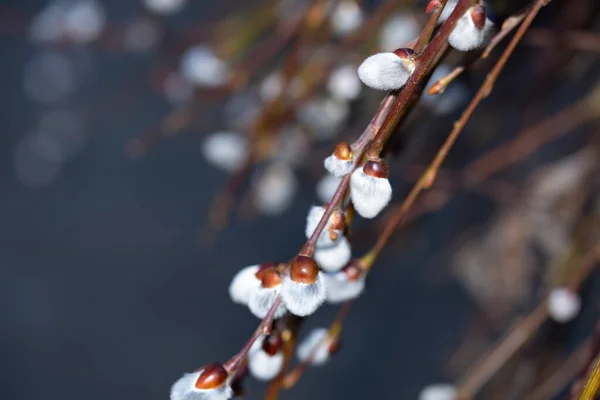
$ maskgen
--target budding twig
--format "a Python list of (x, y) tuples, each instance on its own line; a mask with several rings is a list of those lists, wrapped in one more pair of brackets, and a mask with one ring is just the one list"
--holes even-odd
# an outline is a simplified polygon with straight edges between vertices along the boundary
[[(510, 56), (525, 33), (533, 20), (539, 11), (544, 6), (544, 1), (538, 0), (536, 4), (530, 11), (517, 32), (472, 100), (463, 113), (461, 117), (455, 124), (453, 129), (429, 166), (414, 186), (405, 199), (394, 216), (386, 226), (384, 230), (371, 250), (364, 256), (362, 260), (367, 268), (371, 266), (395, 230), (403, 221), (408, 211), (422, 190), (429, 188), (435, 180), (438, 170), (445, 159), (448, 153), (476, 108), (483, 99), (491, 92), (496, 80)], [(459, 2), (457, 9), (463, 3)], [(456, 14), (456, 8), (455, 10), (452, 15)], [(390, 117), (395, 117), (391, 113)], [(404, 90), (408, 90), (408, 86)]]

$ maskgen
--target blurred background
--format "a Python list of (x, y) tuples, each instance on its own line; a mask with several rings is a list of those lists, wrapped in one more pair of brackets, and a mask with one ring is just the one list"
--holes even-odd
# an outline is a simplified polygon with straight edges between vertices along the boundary
[[(300, 93), (314, 83), (315, 91), (294, 109), (294, 117), (263, 130), (274, 135), (250, 136), (256, 116), (282, 89), (283, 83), (272, 76), (285, 62), (307, 1), (99, 0), (5, 0), (0, 3), (1, 98), (0, 173), (0, 293), (1, 399), (167, 399), (171, 384), (183, 374), (209, 362), (227, 360), (241, 348), (260, 321), (229, 299), (227, 288), (235, 272), (244, 266), (294, 256), (303, 243), (306, 213), (333, 184), (322, 181), (322, 161), (340, 140), (353, 141), (362, 132), (383, 96), (339, 71), (338, 82), (315, 77), (345, 67), (351, 71), (368, 54), (403, 46), (415, 38), (426, 20), (423, 2), (401, 1), (359, 41), (345, 41), (384, 5), (379, 1), (349, 2), (324, 13), (323, 29), (306, 39), (298, 63), (317, 66), (315, 71), (296, 68)], [(452, 152), (435, 186), (418, 201), (409, 223), (395, 235), (370, 274), (364, 295), (354, 303), (345, 323), (342, 351), (325, 367), (309, 369), (295, 387), (280, 396), (286, 399), (414, 399), (425, 384), (455, 381), (522, 314), (532, 309), (569, 272), (567, 263), (598, 241), (598, 110), (581, 101), (600, 83), (600, 16), (598, 0), (553, 1), (543, 11), (508, 64), (492, 95), (476, 112)], [(470, 66), (439, 98), (422, 101), (396, 135), (388, 150), (395, 203), (401, 201), (425, 164), (429, 162), (502, 50), (502, 43), (489, 59), (469, 64), (477, 55), (451, 52), (435, 81), (457, 65)], [(583, 313), (566, 326), (548, 322), (478, 398), (520, 399), (544, 381), (593, 333), (598, 309), (598, 275), (593, 273), (582, 289)], [(372, 222), (358, 219), (352, 245), (357, 256), (370, 248), (386, 216)], [(507, 153), (526, 149), (514, 162), (501, 156), (473, 164), (495, 148), (525, 135)], [(304, 328), (329, 325), (337, 309), (328, 305), (306, 320)], [(497, 1), (493, 10), (499, 24), (527, 2)], [(482, 167), (492, 169), (495, 178), (469, 186), (466, 171), (476, 177)], [(247, 399), (262, 399), (264, 384), (248, 380)], [(285, 95), (294, 103), (294, 83), (292, 78)]]

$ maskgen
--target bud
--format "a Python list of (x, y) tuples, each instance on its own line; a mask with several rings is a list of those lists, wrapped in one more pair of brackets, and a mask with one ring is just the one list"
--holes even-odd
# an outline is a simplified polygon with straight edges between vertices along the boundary
[(350, 106), (347, 101), (323, 96), (319, 96), (311, 99), (299, 107), (297, 115), (299, 121), (311, 131), (315, 140), (330, 140), (340, 132), (340, 127), (348, 117), (350, 113)]
[(202, 367), (195, 372), (186, 374), (171, 386), (170, 400), (227, 400), (232, 398), (233, 394), (232, 390), (227, 381), (228, 373), (222, 365), (218, 363), (213, 363)]
[(364, 18), (363, 12), (359, 5), (355, 0), (343, 0), (338, 2), (338, 3), (331, 15), (331, 27), (334, 34), (338, 36), (345, 36), (353, 32), (361, 26)]
[(396, 90), (403, 87), (416, 68), (415, 59), (415, 53), (410, 49), (399, 49), (392, 53), (378, 53), (367, 58), (358, 68), (358, 76), (364, 84), (374, 89), (381, 90)]
[(399, 13), (387, 20), (380, 31), (379, 44), (379, 49), (384, 52), (392, 52), (400, 46), (405, 46), (418, 37), (421, 31), (421, 26), (411, 11), (404, 11)]
[(581, 300), (578, 294), (566, 288), (556, 288), (551, 291), (548, 297), (547, 303), (549, 315), (550, 315), (551, 319), (559, 323), (566, 323), (572, 321), (579, 313), (581, 306)]
[(216, 167), (229, 172), (237, 170), (244, 165), (248, 157), (248, 142), (246, 138), (240, 134), (233, 132), (221, 131), (210, 134), (204, 139), (202, 147), (202, 152), (208, 163)]
[(351, 245), (345, 236), (341, 236), (337, 242), (333, 246), (323, 247), (317, 247), (314, 253), (315, 260), (322, 270), (329, 272), (336, 272), (343, 268), (351, 259)]
[(257, 339), (248, 353), (248, 367), (250, 374), (259, 380), (268, 381), (276, 377), (283, 365), (284, 359), (282, 348), (283, 342), (280, 333), (276, 331), (267, 336), (262, 336)]
[[(339, 209), (335, 209), (332, 213), (323, 230), (320, 234), (316, 244), (319, 247), (327, 247), (335, 245), (338, 239), (342, 234), (345, 227), (344, 218), (344, 214)], [(307, 238), (310, 238), (316, 229), (325, 212), (325, 206), (312, 206), (307, 216), (305, 232)]]
[(277, 264), (278, 263), (264, 263), (245, 267), (237, 272), (230, 284), (229, 289), (229, 294), (233, 301), (240, 304), (248, 305), (250, 295), (254, 289), (261, 287), (261, 275), (264, 270)]
[(201, 87), (215, 87), (223, 85), (228, 81), (230, 74), (229, 68), (225, 62), (219, 58), (209, 46), (203, 45), (196, 45), (186, 50), (182, 56), (180, 62), (180, 72), (182, 76), (190, 82)]
[(362, 89), (362, 86), (357, 74), (355, 65), (346, 64), (338, 67), (331, 74), (327, 82), (327, 88), (330, 94), (337, 99), (350, 101), (356, 99), (359, 95)]
[(80, 0), (69, 5), (65, 11), (62, 29), (66, 37), (73, 42), (80, 43), (88, 43), (97, 39), (100, 35), (105, 26), (106, 18), (104, 9), (101, 3), (94, 0)]
[(143, 0), (143, 4), (148, 10), (157, 14), (165, 15), (174, 13), (181, 10), (185, 4), (187, 0)]
[(330, 201), (335, 193), (341, 181), (341, 177), (337, 177), (327, 172), (316, 184), (316, 193), (318, 198), (321, 202), (326, 203)]
[(318, 264), (311, 258), (307, 256), (298, 255), (291, 264), (289, 274), (284, 277), (281, 291), (281, 295), (287, 309), (295, 315), (303, 317), (314, 313), (317, 309), (325, 300), (325, 289), (322, 274), (319, 270)]
[(343, 302), (357, 298), (362, 294), (365, 284), (365, 275), (363, 272), (357, 265), (350, 263), (340, 271), (331, 273), (324, 274), (325, 285), (326, 289), (326, 301), (333, 304)]
[(449, 384), (434, 384), (426, 387), (420, 392), (419, 396), (419, 400), (458, 400), (458, 394), (456, 389), (453, 385)]
[[(280, 274), (275, 267), (269, 267), (259, 272), (259, 276), (262, 284), (251, 291), (248, 302), (248, 306), (251, 312), (257, 317), (261, 319), (265, 318), (280, 293), (282, 286), (282, 279)], [(279, 318), (285, 314), (286, 310), (285, 306), (282, 302), (275, 313), (275, 318)]]
[(272, 216), (276, 216), (285, 212), (293, 202), (296, 193), (298, 189), (298, 181), (292, 169), (285, 163), (278, 162), (267, 167), (259, 178), (255, 185), (255, 204), (258, 210), (267, 215)]
[(350, 146), (347, 142), (340, 142), (336, 147), (333, 154), (328, 157), (324, 160), (324, 165), (326, 170), (331, 174), (336, 177), (341, 177), (350, 173), (352, 170), (354, 163), (354, 156), (352, 150)]
[(470, 8), (457, 22), (448, 39), (449, 44), (454, 48), (460, 51), (467, 51), (479, 48), (485, 45), (494, 24), (486, 16), (486, 11), (484, 6), (478, 4)]
[(392, 194), (392, 189), (388, 177), (388, 171), (387, 164), (382, 160), (370, 160), (361, 168), (357, 168), (353, 173), (350, 180), (351, 198), (356, 211), (364, 218), (373, 218), (379, 214), (391, 200)]
[(327, 329), (323, 328), (316, 328), (311, 331), (307, 337), (298, 344), (297, 349), (297, 357), (302, 362), (308, 361), (310, 357), (310, 364), (316, 366), (324, 365), (329, 359), (333, 349), (335, 349), (335, 345), (329, 337), (329, 333)]

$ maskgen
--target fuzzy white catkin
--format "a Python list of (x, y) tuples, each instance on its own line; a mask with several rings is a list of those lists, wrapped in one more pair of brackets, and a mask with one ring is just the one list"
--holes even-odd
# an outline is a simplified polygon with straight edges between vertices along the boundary
[(281, 291), (282, 298), (288, 311), (295, 315), (303, 317), (313, 314), (325, 300), (326, 295), (325, 288), (325, 284), (323, 278), (323, 273), (319, 271), (317, 279), (313, 284), (298, 283), (292, 280), (289, 274), (283, 279)]
[(231, 172), (237, 170), (246, 162), (248, 155), (248, 143), (247, 138), (236, 132), (220, 131), (208, 135), (204, 140), (202, 146), (203, 155), (210, 164), (225, 171)]
[(454, 48), (460, 51), (467, 51), (479, 48), (486, 44), (489, 35), (493, 27), (493, 23), (487, 17), (485, 20), (484, 26), (481, 30), (476, 27), (471, 16), (470, 10), (468, 10), (457, 22), (453, 30), (448, 38), (448, 43)]
[(203, 87), (214, 87), (222, 85), (229, 79), (230, 73), (228, 65), (218, 57), (210, 47), (205, 45), (196, 45), (187, 49), (182, 56), (180, 62), (180, 72), (182, 76), (195, 85)]
[(421, 29), (420, 25), (414, 15), (410, 12), (405, 11), (395, 15), (386, 22), (380, 31), (379, 44), (380, 50), (384, 52), (391, 52), (401, 47), (405, 47), (420, 34)]
[(354, 160), (345, 160), (339, 159), (334, 153), (324, 160), (324, 166), (327, 171), (332, 175), (339, 178), (343, 177), (351, 172), (354, 165)]
[(351, 197), (354, 206), (359, 215), (365, 218), (374, 218), (385, 208), (390, 201), (392, 196), (392, 189), (388, 179), (369, 176), (364, 173), (363, 168), (357, 168), (352, 174), (350, 179)]
[(314, 258), (322, 270), (329, 272), (333, 272), (338, 271), (344, 267), (351, 259), (351, 247), (349, 242), (345, 237), (340, 235), (340, 237), (334, 245), (323, 247), (317, 247), (314, 253)]
[(181, 10), (184, 6), (187, 0), (143, 0), (143, 4), (148, 10), (157, 14), (163, 15), (172, 14)]
[(319, 201), (323, 203), (327, 203), (331, 200), (341, 181), (341, 177), (338, 177), (328, 173), (326, 173), (323, 177), (319, 179), (316, 185), (316, 194)]
[(299, 108), (298, 117), (301, 122), (311, 130), (317, 140), (329, 140), (339, 133), (340, 127), (346, 119), (350, 112), (350, 108), (347, 102), (332, 98), (324, 97), (318, 97), (309, 101)]
[(248, 368), (251, 375), (258, 380), (267, 381), (271, 380), (280, 372), (283, 365), (284, 358), (281, 350), (271, 356), (262, 349), (262, 345), (264, 341), (264, 336), (262, 336), (254, 343), (248, 355)]
[[(320, 206), (312, 206), (307, 215), (306, 221), (305, 232), (307, 239), (311, 237), (313, 233), (316, 229), (325, 212), (324, 207)], [(337, 242), (342, 235), (342, 231), (335, 231), (338, 235), (338, 239), (332, 240), (329, 233), (329, 229), (331, 225), (331, 216), (330, 218), (322, 232), (321, 232), (317, 241), (317, 247), (327, 247), (332, 246), (337, 243)]]
[(419, 395), (419, 400), (458, 400), (458, 394), (456, 389), (453, 385), (449, 384), (434, 384), (423, 388)]
[(265, 170), (256, 183), (255, 190), (255, 204), (258, 210), (267, 215), (272, 216), (276, 216), (280, 215), (287, 210), (293, 201), (299, 185), (294, 173), (288, 165), (283, 163), (274, 163)]
[(261, 281), (256, 276), (256, 274), (259, 269), (260, 265), (251, 265), (253, 266), (248, 266), (238, 271), (232, 280), (229, 287), (229, 294), (232, 300), (236, 303), (247, 305), (249, 301), (252, 291), (261, 286)]
[(344, 271), (338, 271), (340, 272), (327, 273), (324, 277), (326, 285), (326, 300), (328, 303), (335, 304), (354, 299), (360, 296), (364, 290), (365, 284), (365, 279), (361, 277), (361, 278), (354, 280), (349, 280), (349, 279)]
[(338, 36), (345, 36), (359, 28), (364, 19), (363, 11), (358, 3), (353, 0), (340, 0), (331, 14), (331, 25), (333, 33)]
[(556, 288), (551, 291), (548, 297), (547, 304), (550, 317), (555, 321), (561, 323), (566, 323), (572, 321), (578, 314), (581, 308), (581, 300), (578, 294), (566, 288)]
[(323, 328), (316, 328), (311, 331), (306, 338), (305, 338), (298, 344), (297, 351), (297, 356), (300, 361), (303, 362), (307, 360), (312, 356), (311, 361), (311, 365), (319, 366), (323, 365), (330, 359), (329, 340), (327, 339), (328, 333), (327, 329)]
[(198, 378), (203, 371), (202, 370), (194, 373), (187, 373), (172, 385), (170, 393), (170, 400), (230, 400), (233, 396), (233, 392), (230, 386), (226, 384), (215, 389), (196, 389), (195, 384)]
[[(261, 319), (265, 318), (281, 291), (281, 285), (273, 288), (265, 288), (261, 285), (251, 291), (248, 303), (248, 307), (252, 314)], [(279, 318), (283, 316), (287, 310), (283, 301), (279, 306), (275, 313), (275, 318)]]
[(94, 41), (101, 34), (106, 22), (105, 12), (102, 4), (94, 0), (79, 0), (68, 7), (64, 15), (63, 24), (63, 31), (66, 37), (70, 40), (77, 43), (88, 43)]
[(349, 100), (347, 101), (355, 100), (360, 94), (362, 87), (355, 65), (346, 64), (338, 67), (332, 72), (327, 82), (327, 88), (330, 94), (334, 97), (343, 100)]
[(415, 64), (409, 61), (401, 59), (394, 53), (377, 53), (365, 59), (358, 69), (358, 75), (361, 81), (366, 85), (371, 88), (379, 90), (394, 90), (399, 89), (404, 86), (408, 79), (413, 73), (415, 68)]

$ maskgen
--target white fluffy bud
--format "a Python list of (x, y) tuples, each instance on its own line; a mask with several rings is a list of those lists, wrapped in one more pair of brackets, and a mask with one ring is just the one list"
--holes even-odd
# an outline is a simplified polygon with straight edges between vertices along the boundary
[(261, 336), (256, 340), (248, 354), (248, 368), (251, 375), (259, 380), (268, 381), (276, 377), (281, 370), (284, 360), (283, 351), (279, 350), (273, 355), (267, 353), (263, 348), (265, 337)]
[(555, 321), (561, 323), (566, 323), (572, 321), (579, 313), (581, 306), (581, 300), (578, 294), (566, 288), (556, 288), (551, 291), (548, 297), (547, 304), (550, 317)]
[(259, 269), (260, 265), (253, 265), (244, 268), (237, 272), (230, 284), (229, 289), (229, 295), (234, 302), (244, 305), (248, 305), (248, 304), (252, 291), (260, 287), (261, 285), (261, 280), (255, 275)]
[(356, 68), (354, 65), (346, 64), (348, 65), (343, 65), (335, 69), (331, 74), (327, 82), (327, 88), (330, 94), (336, 98), (343, 100), (354, 100), (359, 96), (362, 89), (362, 86), (357, 74)]
[(210, 134), (204, 139), (202, 147), (203, 155), (210, 164), (221, 169), (229, 172), (237, 170), (244, 165), (248, 156), (248, 143), (246, 137), (234, 132), (221, 131)]
[(196, 45), (186, 50), (181, 59), (180, 64), (180, 74), (190, 82), (198, 86), (211, 87), (216, 87), (225, 84), (229, 78), (230, 72), (226, 63), (219, 58), (209, 46), (203, 45)]
[[(371, 160), (362, 168), (358, 168), (352, 173), (350, 181), (351, 195), (352, 202), (358, 214), (365, 218), (374, 218), (385, 208), (390, 201), (392, 196), (392, 189), (389, 181), (387, 178), (387, 167), (385, 167), (385, 173), (381, 177), (371, 176)], [(369, 174), (365, 173), (366, 168)]]
[(402, 12), (389, 19), (384, 25), (380, 32), (379, 45), (381, 51), (387, 52), (391, 52), (400, 47), (404, 47), (416, 38), (417, 38), (421, 30), (420, 25), (414, 16), (411, 12)]
[[(280, 293), (281, 285), (271, 288), (267, 288), (260, 286), (252, 291), (249, 298), (248, 306), (253, 315), (260, 319), (264, 319), (270, 310)], [(280, 318), (285, 314), (286, 308), (282, 301), (275, 313), (275, 318)]]
[(356, 298), (360, 296), (364, 290), (365, 284), (364, 276), (361, 276), (355, 279), (350, 279), (345, 271), (343, 270), (338, 272), (328, 273), (324, 275), (326, 290), (326, 299), (328, 303), (336, 304), (348, 301)]
[(320, 366), (325, 364), (330, 359), (330, 341), (328, 338), (328, 331), (324, 328), (317, 328), (310, 332), (308, 336), (298, 344), (297, 351), (297, 357), (302, 362), (306, 361), (311, 357), (311, 365)]
[(358, 29), (362, 23), (364, 18), (362, 10), (355, 0), (343, 0), (338, 2), (338, 3), (331, 15), (331, 26), (334, 33), (339, 36), (344, 36)]
[[(311, 236), (316, 229), (325, 212), (325, 208), (322, 206), (312, 206), (307, 216), (306, 221), (305, 234), (308, 240)], [(342, 236), (342, 231), (337, 229), (333, 231), (337, 236), (334, 241), (331, 237), (329, 230), (336, 217), (333, 212), (320, 235), (316, 243), (317, 247), (329, 247), (335, 245), (340, 237)]]
[(397, 90), (404, 86), (407, 81), (414, 71), (416, 66), (413, 60), (409, 57), (399, 57), (396, 53), (381, 53), (375, 54), (367, 58), (358, 68), (358, 75), (361, 81), (369, 87), (379, 90)]
[(474, 21), (473, 16), (474, 7), (472, 7), (458, 20), (453, 30), (448, 38), (448, 43), (454, 48), (460, 51), (468, 51), (484, 46), (489, 36), (489, 34), (494, 24), (487, 17), (483, 16), (485, 20), (482, 27), (478, 27)]
[(143, 0), (143, 4), (148, 10), (157, 14), (165, 15), (174, 13), (181, 10), (185, 4), (187, 0)]
[(314, 253), (314, 257), (322, 270), (329, 272), (333, 272), (338, 271), (346, 265), (351, 260), (351, 246), (348, 240), (342, 235), (333, 246), (321, 247), (317, 247)]
[(292, 170), (287, 164), (281, 163), (277, 163), (268, 167), (262, 174), (256, 184), (255, 191), (255, 204), (259, 211), (267, 215), (274, 216), (279, 215), (286, 211), (293, 201), (298, 188), (298, 182)]
[(434, 384), (426, 387), (420, 392), (419, 396), (419, 400), (458, 400), (458, 394), (455, 387), (450, 384)]
[(281, 295), (286, 307), (292, 314), (303, 317), (313, 314), (325, 300), (326, 293), (323, 278), (323, 273), (319, 272), (316, 281), (311, 284), (296, 282), (288, 275), (284, 278), (281, 291)]
[(101, 33), (105, 25), (106, 19), (104, 10), (101, 4), (94, 0), (80, 0), (68, 7), (65, 12), (63, 23), (63, 30), (68, 39), (74, 42), (81, 43), (88, 43), (94, 41)]
[(213, 389), (198, 389), (195, 385), (203, 370), (197, 371), (197, 372), (184, 374), (184, 376), (174, 383), (171, 389), (170, 396), (170, 400), (230, 400), (233, 396), (233, 392), (231, 388), (227, 383)]

